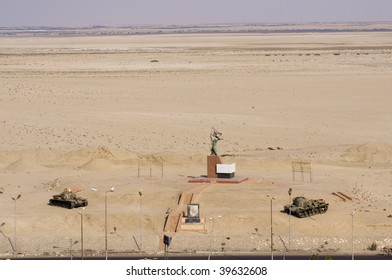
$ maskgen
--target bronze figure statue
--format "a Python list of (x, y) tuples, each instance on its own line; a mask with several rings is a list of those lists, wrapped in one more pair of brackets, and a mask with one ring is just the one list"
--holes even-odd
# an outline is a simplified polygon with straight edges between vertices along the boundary
[(211, 150), (210, 148), (211, 154), (209, 155), (218, 155), (217, 150), (217, 143), (219, 140), (223, 140), (222, 135), (223, 134), (217, 131), (217, 130), (212, 127), (210, 135), (211, 143)]

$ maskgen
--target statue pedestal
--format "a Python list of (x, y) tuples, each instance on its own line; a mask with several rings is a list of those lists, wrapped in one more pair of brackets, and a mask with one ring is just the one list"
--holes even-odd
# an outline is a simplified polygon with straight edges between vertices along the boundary
[(217, 172), (216, 168), (217, 164), (221, 164), (222, 163), (219, 156), (213, 155), (209, 155), (211, 156), (207, 156), (207, 177), (210, 178), (217, 178)]
[(239, 177), (235, 175), (236, 169), (236, 163), (226, 164), (222, 164), (219, 156), (211, 155), (207, 157), (207, 176), (203, 175), (204, 176), (194, 177), (188, 180), (188, 183), (213, 183), (234, 184), (238, 184), (248, 180), (248, 177)]
[(186, 223), (186, 218), (182, 218), (180, 222), (179, 229), (181, 231), (187, 231), (202, 232), (206, 232), (206, 227), (205, 218), (200, 218), (200, 219), (199, 223)]

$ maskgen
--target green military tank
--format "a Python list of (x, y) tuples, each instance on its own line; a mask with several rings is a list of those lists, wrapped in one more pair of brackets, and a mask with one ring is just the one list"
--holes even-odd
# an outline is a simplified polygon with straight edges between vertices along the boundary
[(61, 207), (70, 209), (78, 207), (84, 207), (88, 205), (88, 200), (77, 196), (76, 194), (69, 189), (65, 189), (62, 193), (57, 195), (53, 195), (53, 198), (49, 200), (49, 205)]
[(295, 197), (292, 204), (285, 205), (284, 208), (284, 212), (300, 218), (307, 217), (319, 214), (321, 214), (325, 213), (328, 209), (329, 204), (327, 203), (322, 199), (308, 199), (302, 196), (298, 197)]

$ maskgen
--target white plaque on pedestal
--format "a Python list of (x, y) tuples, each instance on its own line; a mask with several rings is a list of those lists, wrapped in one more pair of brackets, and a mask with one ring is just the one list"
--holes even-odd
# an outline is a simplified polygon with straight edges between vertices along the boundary
[(233, 164), (218, 164), (216, 165), (217, 173), (227, 174), (234, 173), (235, 173), (235, 163), (231, 163)]

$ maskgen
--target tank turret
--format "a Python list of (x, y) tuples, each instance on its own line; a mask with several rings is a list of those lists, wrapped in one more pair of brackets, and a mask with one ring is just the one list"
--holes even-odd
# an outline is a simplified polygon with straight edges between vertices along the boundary
[(88, 205), (88, 203), (87, 199), (86, 199), (79, 197), (73, 192), (69, 189), (66, 188), (62, 193), (57, 195), (53, 195), (53, 198), (49, 200), (49, 205), (61, 207), (70, 209), (78, 207), (84, 207)]
[(300, 218), (312, 216), (317, 214), (321, 214), (325, 213), (328, 209), (329, 204), (327, 203), (322, 199), (308, 199), (302, 196), (298, 197), (295, 197), (292, 204), (285, 205), (284, 208), (284, 212)]

